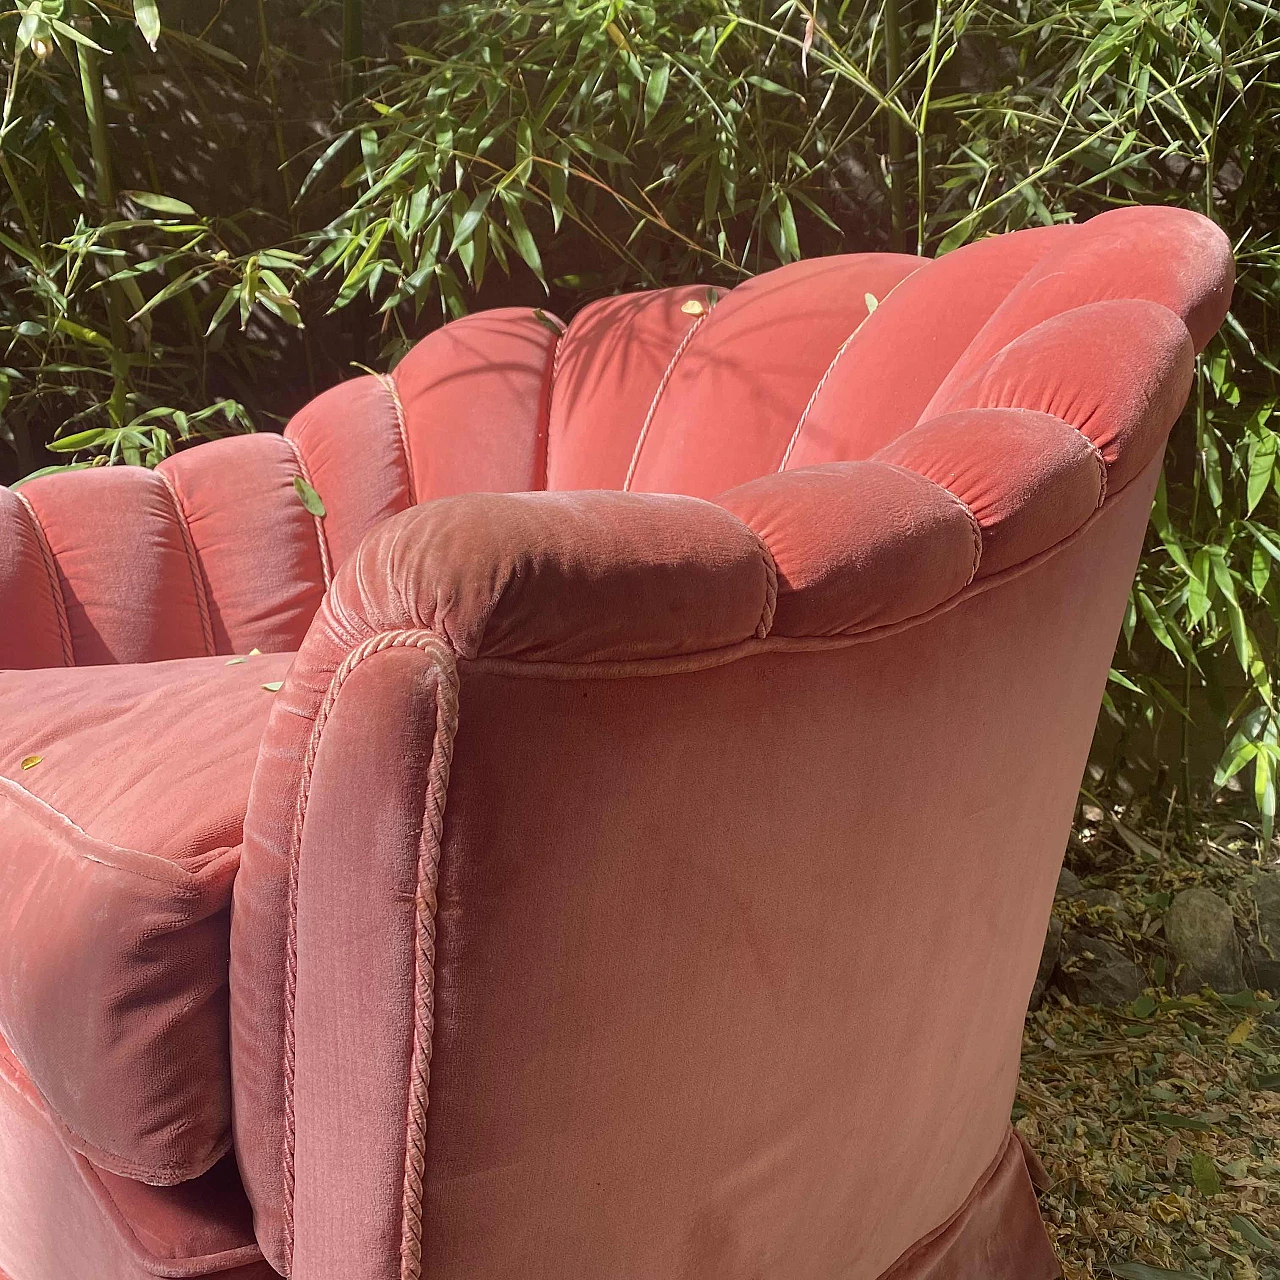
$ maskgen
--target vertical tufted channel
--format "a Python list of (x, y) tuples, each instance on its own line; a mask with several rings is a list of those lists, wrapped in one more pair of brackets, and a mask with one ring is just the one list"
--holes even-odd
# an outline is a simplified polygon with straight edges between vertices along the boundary
[(932, 395), (990, 316), (1031, 267), (1058, 244), (1073, 237), (1073, 227), (1038, 228), (979, 241), (923, 265), (880, 301), (874, 314), (833, 361), (796, 431), (786, 469), (870, 456), (878, 448), (915, 425)]
[(545, 488), (546, 436), (555, 353), (562, 335), (562, 326), (546, 313), (527, 308), (506, 308), (474, 314), (437, 329), (413, 348), (390, 374), (404, 423), (415, 502), (462, 493), (519, 491)]
[(344, 562), (365, 535), (379, 521), (411, 506), (415, 500), (402, 406), (392, 378), (366, 375), (342, 382), (313, 399), (295, 415), (284, 432), (296, 448), (325, 507), (324, 532), (334, 568)]
[(200, 569), (216, 653), (236, 653), (258, 648), (265, 652), (294, 649), (300, 642), (327, 586), (326, 561), (321, 524), (304, 506), (293, 481), (304, 473), (293, 445), (279, 435), (262, 433), (217, 441), (166, 460), (158, 469), (170, 486), (187, 524)]
[(63, 598), (56, 565), (43, 532), (25, 501), (11, 490), (0, 488), (0, 599), (0, 668), (22, 669), (68, 665), (74, 661)]
[(586, 306), (570, 324), (557, 353), (549, 420), (547, 482), (548, 489), (622, 488), (659, 387), (672, 369), (672, 363), (710, 306), (717, 305), (723, 294), (701, 286), (683, 286), (601, 299)]
[(54, 561), (75, 663), (84, 665), (130, 661), (140, 656), (160, 660), (210, 652), (209, 631), (202, 614), (198, 575), (182, 521), (163, 477), (140, 467), (92, 469), (37, 479), (22, 487), (21, 495), (38, 523)]
[(704, 498), (779, 467), (796, 424), (823, 374), (842, 345), (866, 321), (871, 307), (924, 265), (920, 258), (889, 254), (807, 260), (755, 278), (735, 288), (712, 308), (675, 365), (654, 408), (648, 432), (637, 454), (630, 489), (642, 492), (681, 492)]

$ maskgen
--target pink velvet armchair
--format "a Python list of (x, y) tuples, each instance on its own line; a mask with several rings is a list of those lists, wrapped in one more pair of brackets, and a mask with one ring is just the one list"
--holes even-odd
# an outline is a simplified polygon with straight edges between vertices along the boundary
[(479, 314), (434, 332), (389, 375), (348, 380), (308, 405), (285, 431), (210, 443), (145, 469), (89, 469), (0, 490), (0, 1158), (0, 1273), (12, 1280), (294, 1276), (295, 1280), (1047, 1280), (1058, 1273), (1010, 1118), (1022, 1027), (1071, 815), (1166, 439), (1232, 292), (1230, 246), (1204, 218), (1174, 209), (1134, 209), (983, 241), (936, 261), (876, 254), (800, 262), (717, 294), (694, 286), (595, 302), (568, 326), (523, 308)]

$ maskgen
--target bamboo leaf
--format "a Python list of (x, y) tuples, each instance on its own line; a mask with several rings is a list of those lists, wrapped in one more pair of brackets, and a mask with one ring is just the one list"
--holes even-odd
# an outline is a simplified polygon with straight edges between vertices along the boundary
[(665, 101), (670, 81), (670, 64), (664, 61), (656, 66), (650, 71), (646, 86), (644, 104), (644, 119), (646, 128), (650, 125)]
[(493, 188), (487, 188), (475, 197), (455, 226), (449, 256), (454, 255), (462, 247), (470, 243), (494, 193)]
[(325, 505), (314, 487), (302, 475), (295, 475), (292, 482), (293, 487), (305, 509), (314, 516), (323, 518), (326, 514)]
[(133, 0), (133, 7), (135, 18), (138, 28), (151, 49), (155, 52), (161, 29), (161, 25), (156, 0)]
[(107, 428), (95, 428), (88, 430), (57, 438), (47, 444), (49, 450), (55, 452), (76, 452), (80, 450), (94, 447), (114, 437), (118, 432)]
[(103, 54), (108, 54), (109, 51), (72, 26), (48, 14), (47, 20), (53, 29), (75, 43)]
[(1247, 463), (1247, 511), (1251, 514), (1269, 487), (1276, 462), (1278, 439), (1276, 433), (1264, 428), (1261, 433), (1250, 436)]
[(196, 212), (189, 204), (171, 197), (145, 191), (127, 190), (120, 193), (138, 204), (160, 213), (181, 216), (195, 216)]

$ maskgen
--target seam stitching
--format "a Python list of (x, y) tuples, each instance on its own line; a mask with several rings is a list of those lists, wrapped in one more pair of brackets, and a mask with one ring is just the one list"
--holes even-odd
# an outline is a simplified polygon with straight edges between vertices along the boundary
[(390, 397), (396, 417), (397, 429), (405, 466), (408, 495), (408, 506), (413, 507), (417, 502), (417, 488), (409, 446), (405, 411), (398, 387), (390, 374), (376, 373), (374, 377)]
[(15, 494), (24, 507), (31, 522), (48, 578), (58, 624), (63, 653), (63, 665), (68, 668), (76, 665), (66, 608), (65, 597), (57, 564), (42, 524), (30, 500), (19, 491)]
[[(195, 880), (196, 874), (174, 861), (147, 851), (104, 841), (88, 832), (67, 815), (40, 796), (8, 777), (0, 777), (0, 794), (11, 787), (18, 796), (24, 798), (92, 844), (119, 854), (138, 856), (174, 867), (190, 880)], [(139, 869), (111, 864), (113, 869), (149, 882), (161, 885), (183, 898), (194, 899), (201, 894), (201, 886), (197, 884), (182, 884), (159, 875), (153, 875)], [(101, 860), (77, 850), (75, 856), (102, 864)], [(14, 798), (9, 803), (21, 803)]]
[(215, 656), (217, 651), (213, 635), (207, 591), (202, 565), (197, 554), (184, 508), (175, 486), (167, 474), (157, 469), (155, 473), (162, 481), (167, 491), (174, 510), (193, 583), (204, 642), (207, 656)]
[(880, 307), (907, 281), (913, 279), (926, 264), (922, 264), (895, 283), (873, 309), (869, 309), (853, 330), (841, 344), (814, 389), (802, 412), (777, 469), (778, 474), (785, 470), (803, 429), (820, 394), (846, 350)]
[[(970, 506), (961, 498), (940, 482), (925, 474), (907, 466), (898, 468), (920, 478), (937, 488), (962, 510), (970, 523), (974, 545), (974, 558), (971, 571), (965, 583), (965, 588), (972, 584), (980, 567), (983, 550), (983, 543), (981, 527), (977, 517)], [(899, 464), (885, 464), (893, 467)]]
[(545, 429), (545, 438), (543, 464), (542, 490), (547, 491), (549, 486), (550, 464), (551, 421), (553, 408), (555, 385), (559, 373), (564, 342), (569, 330), (569, 325), (565, 324), (561, 329), (552, 350), (547, 390), (547, 417)]
[(216, 1144), (202, 1160), (187, 1163), (171, 1160), (148, 1165), (103, 1147), (87, 1139), (75, 1128), (59, 1116), (55, 1120), (57, 1127), (65, 1134), (74, 1150), (89, 1160), (99, 1168), (132, 1180), (162, 1187), (178, 1186), (207, 1172), (233, 1148), (234, 1140), (230, 1133)]
[(426, 1118), (434, 1010), (435, 912), (441, 836), (458, 705), (456, 659), (450, 646), (437, 632), (407, 629), (376, 633), (349, 652), (336, 669), (317, 712), (304, 757), (290, 845), (288, 888), (284, 1028), (283, 1214), (285, 1226), (285, 1250), (291, 1274), (294, 1247), (295, 1135), (294, 1073), (296, 1049), (294, 1019), (296, 1006), (298, 889), (301, 843), (314, 767), (324, 729), (346, 678), (369, 656), (393, 647), (415, 647), (430, 655), (438, 668), (436, 692), (437, 719), (424, 802), (423, 828), (419, 846), (415, 900), (415, 951), (413, 1034), (406, 1128), (406, 1150), (402, 1207), (401, 1280), (420, 1280), (421, 1269), (422, 1208)]
[[(316, 535), (322, 570), (323, 586), (327, 590), (332, 580), (332, 569), (326, 535), (321, 517), (308, 512), (312, 517)], [(298, 443), (287, 435), (283, 438), (292, 451), (302, 479), (314, 490), (310, 473)]]
[[(1066, 422), (1083, 440), (1093, 455), (1099, 469), (1100, 479), (1100, 487), (1099, 496), (1096, 507), (1100, 508), (1106, 500), (1108, 483), (1108, 466), (1099, 446), (1078, 426), (1073, 423)], [(1058, 419), (1065, 422), (1065, 419)]]
[(687, 349), (696, 333), (711, 314), (711, 309), (706, 309), (694, 320), (677, 346), (659, 382), (639, 434), (621, 492), (629, 492), (643, 447), (660, 401), (674, 372), (676, 365)]

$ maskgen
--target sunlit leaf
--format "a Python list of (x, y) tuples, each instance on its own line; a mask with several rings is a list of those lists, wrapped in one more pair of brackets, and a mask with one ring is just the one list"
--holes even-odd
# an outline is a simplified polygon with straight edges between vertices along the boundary
[(188, 204), (172, 197), (144, 191), (129, 190), (121, 193), (136, 203), (159, 213), (182, 216), (195, 216), (196, 210)]
[(150, 47), (154, 52), (161, 30), (161, 25), (156, 0), (133, 0), (133, 5), (135, 20), (140, 31)]
[(73, 452), (94, 447), (118, 434), (107, 428), (95, 428), (54, 439), (45, 447), (55, 452)]
[(1245, 1018), (1229, 1033), (1226, 1039), (1227, 1043), (1234, 1046), (1242, 1045), (1249, 1037), (1256, 1025), (1253, 1019)]
[(314, 487), (302, 475), (295, 475), (292, 482), (293, 487), (305, 509), (314, 516), (323, 518), (326, 514), (325, 505)]
[(646, 87), (644, 104), (645, 124), (650, 125), (660, 109), (667, 95), (670, 78), (670, 64), (664, 61), (656, 66), (650, 71)]

